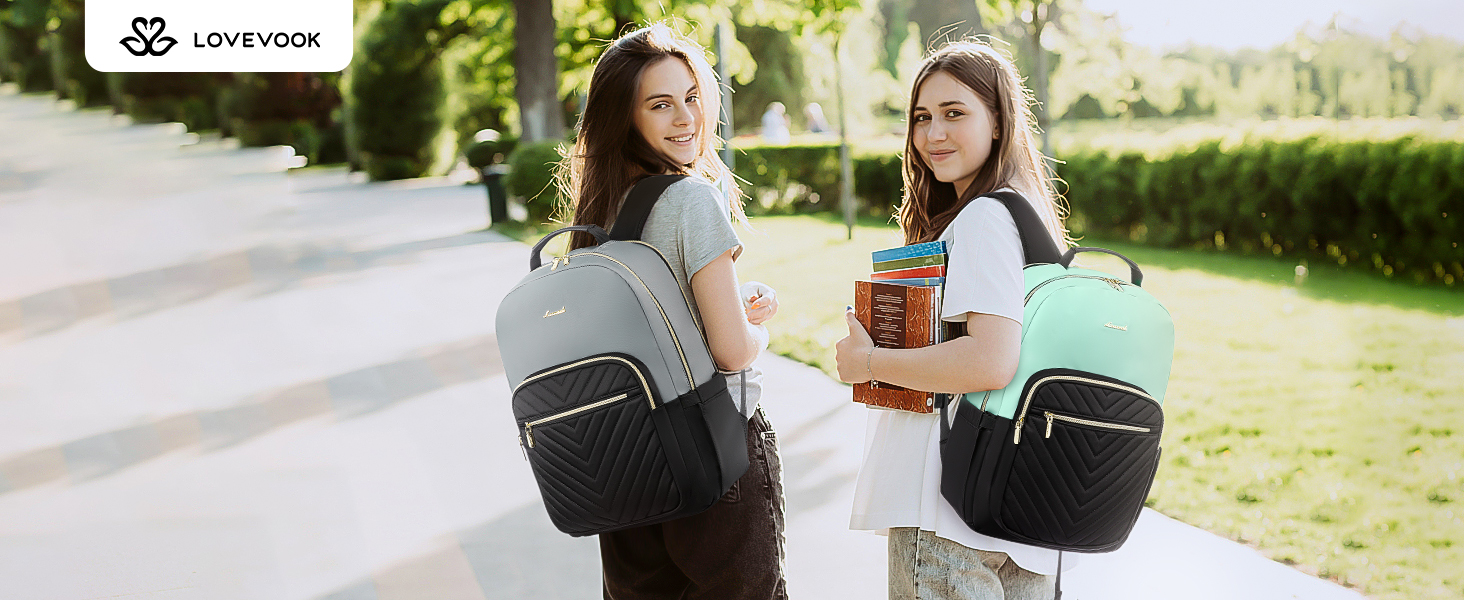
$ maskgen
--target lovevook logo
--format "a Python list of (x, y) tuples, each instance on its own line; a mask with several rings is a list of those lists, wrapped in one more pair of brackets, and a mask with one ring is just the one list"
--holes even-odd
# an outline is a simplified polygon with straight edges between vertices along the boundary
[(266, 48), (270, 47), (283, 48), (320, 48), (319, 32), (308, 33), (300, 32), (236, 32), (232, 33), (212, 32), (201, 38), (199, 33), (193, 33), (195, 48), (217, 48), (221, 47)]
[[(271, 48), (320, 48), (320, 32), (212, 32), (205, 34), (193, 33), (193, 48)], [(147, 18), (138, 17), (132, 20), (132, 30), (137, 35), (124, 38), (119, 42), (135, 56), (162, 56), (178, 43), (176, 39), (161, 35), (167, 24), (162, 17)]]
[(178, 43), (176, 39), (161, 35), (167, 25), (162, 17), (155, 17), (149, 20), (143, 17), (138, 17), (132, 20), (132, 29), (136, 37), (131, 36), (123, 38), (120, 42), (134, 56), (162, 56)]
[[(249, 0), (245, 2), (224, 2), (216, 0), (85, 0), (85, 57), (92, 67), (102, 72), (337, 72), (349, 65), (353, 47), (353, 0)], [(9, 0), (0, 0), (0, 12)]]

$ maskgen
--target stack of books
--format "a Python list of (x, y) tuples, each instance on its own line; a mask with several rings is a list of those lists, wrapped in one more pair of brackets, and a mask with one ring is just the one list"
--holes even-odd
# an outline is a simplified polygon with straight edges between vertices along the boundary
[[(940, 319), (941, 293), (946, 271), (947, 250), (945, 241), (937, 241), (877, 251), (872, 254), (873, 270), (870, 281), (855, 281), (855, 315), (872, 337), (877, 348), (919, 348), (944, 341), (943, 328)], [(873, 407), (930, 413), (934, 410), (934, 393), (914, 390), (876, 381), (854, 385), (853, 400)]]

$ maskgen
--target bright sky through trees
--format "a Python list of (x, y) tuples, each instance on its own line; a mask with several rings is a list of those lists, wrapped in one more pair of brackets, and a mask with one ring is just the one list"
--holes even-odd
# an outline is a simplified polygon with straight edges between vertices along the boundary
[(1386, 39), (1400, 22), (1427, 33), (1464, 40), (1464, 3), (1459, 0), (1212, 0), (1177, 2), (1170, 0), (1085, 0), (1084, 4), (1098, 13), (1116, 14), (1125, 31), (1125, 39), (1131, 43), (1160, 49), (1184, 46), (1191, 42), (1231, 50), (1247, 47), (1268, 49), (1291, 39), (1302, 26), (1309, 22), (1317, 29), (1327, 24), (1336, 13), (1341, 15), (1340, 24), (1346, 28)]

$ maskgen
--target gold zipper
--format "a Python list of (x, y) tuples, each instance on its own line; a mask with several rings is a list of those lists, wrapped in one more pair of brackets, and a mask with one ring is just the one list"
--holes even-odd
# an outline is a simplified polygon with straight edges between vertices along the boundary
[(1050, 279), (1045, 281), (1030, 290), (1024, 299), (1024, 305), (1029, 302), (1038, 290), (1050, 283), (1063, 279), (1074, 278), (1099, 280), (1106, 283), (1116, 290), (1121, 291), (1123, 285), (1132, 285), (1127, 282), (1109, 277), (1105, 277), (1088, 275), (1067, 275)]
[(629, 367), (639, 380), (646, 395), (651, 409), (655, 410), (654, 398), (652, 396), (651, 389), (644, 376), (636, 366), (628, 360), (617, 356), (599, 356), (583, 360), (542, 373), (527, 378), (514, 388), (513, 395), (525, 385), (533, 381), (590, 363), (608, 360), (618, 361)]
[[(705, 331), (696, 310), (693, 310), (689, 299), (690, 297), (684, 287), (682, 287), (678, 279), (677, 284), (687, 308), (699, 330), (705, 339)], [(631, 243), (642, 245), (655, 251), (669, 267), (669, 262), (661, 252), (651, 244), (638, 240), (625, 240)]]
[(525, 437), (529, 448), (533, 448), (535, 444), (534, 438), (532, 432), (532, 427), (551, 421), (571, 416), (586, 411), (601, 407), (625, 399), (629, 397), (629, 393), (622, 393), (622, 394), (603, 400), (567, 411), (525, 423), (524, 427), (525, 431)]
[(1156, 402), (1151, 396), (1136, 388), (1119, 384), (1074, 376), (1060, 375), (1043, 378), (1033, 385), (1024, 399), (1018, 420), (1015, 427), (1013, 443), (1019, 445), (1022, 430), (1031, 402), (1037, 390), (1043, 385), (1050, 381), (1058, 380), (1071, 381), (1126, 391), (1133, 394)]
[(643, 286), (662, 316), (675, 345), (680, 359), (683, 365), (687, 379), (691, 389), (695, 389), (697, 386), (674, 328), (659, 301), (644, 282), (631, 268), (615, 258), (601, 253), (585, 252), (581, 256), (593, 255), (602, 257), (612, 261), (619, 265), (632, 275)]
[(1062, 421), (1095, 427), (1123, 431), (1127, 431), (1143, 433), (1147, 433), (1152, 430), (1147, 427), (1129, 425), (1097, 421), (1064, 415), (1056, 414), (1050, 411), (1044, 411), (1047, 421), (1045, 438), (1051, 438), (1052, 428), (1055, 421)]

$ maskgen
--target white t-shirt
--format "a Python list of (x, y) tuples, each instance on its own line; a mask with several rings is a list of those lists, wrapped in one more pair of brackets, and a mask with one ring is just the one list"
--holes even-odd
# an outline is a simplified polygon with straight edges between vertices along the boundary
[[(940, 493), (941, 467), (939, 413), (925, 414), (891, 410), (869, 409), (864, 460), (858, 476), (849, 528), (874, 531), (885, 536), (892, 527), (917, 527), (970, 548), (1005, 553), (1025, 570), (1043, 574), (1057, 573), (1057, 551), (992, 538), (972, 531)], [(1024, 290), (1022, 245), (1014, 220), (1003, 204), (992, 198), (980, 197), (967, 204), (939, 238), (947, 242), (948, 260), (941, 319), (964, 322), (969, 311), (1000, 316), (1022, 323)], [(1077, 564), (1077, 560), (1064, 560), (1064, 571)]]

